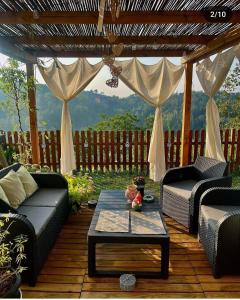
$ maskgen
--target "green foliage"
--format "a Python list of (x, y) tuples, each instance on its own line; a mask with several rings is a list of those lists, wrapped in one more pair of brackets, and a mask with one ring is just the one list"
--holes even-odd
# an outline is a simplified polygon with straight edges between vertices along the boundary
[(24, 252), (25, 248), (25, 244), (28, 240), (27, 236), (23, 235), (19, 235), (14, 238), (15, 239), (9, 242), (8, 237), (10, 234), (11, 227), (14, 221), (11, 222), (7, 214), (0, 219), (0, 279), (0, 297), (4, 296), (5, 289), (11, 287), (6, 287), (10, 279), (26, 270), (26, 268), (22, 266), (22, 262), (27, 258)]
[(22, 115), (22, 111), (27, 108), (28, 102), (27, 97), (28, 87), (32, 86), (33, 79), (28, 81), (27, 80), (26, 72), (20, 68), (19, 62), (13, 59), (9, 58), (8, 61), (8, 65), (0, 67), (0, 90), (2, 90), (5, 96), (5, 100), (1, 102), (1, 108), (11, 116), (15, 118), (16, 115), (17, 117), (18, 126), (17, 130), (23, 132)]
[(50, 167), (46, 165), (42, 166), (38, 164), (31, 164), (27, 163), (25, 164), (24, 162), (24, 165), (27, 169), (29, 172), (37, 173), (35, 172), (47, 173), (51, 172), (51, 171)]
[(13, 157), (15, 153), (15, 150), (13, 146), (9, 145), (3, 145), (3, 148), (4, 154), (9, 165), (13, 163), (14, 162)]
[(147, 129), (151, 130), (153, 126), (154, 118), (154, 114), (151, 114), (147, 116), (144, 120), (143, 129)]
[(30, 158), (31, 158), (32, 155), (31, 146), (30, 144), (27, 148), (26, 146), (24, 151), (19, 153), (13, 152), (12, 157), (14, 162), (19, 162), (19, 163), (24, 165), (28, 163)]
[(86, 202), (90, 197), (94, 191), (95, 189), (92, 177), (91, 177), (87, 174), (83, 174), (85, 175), (80, 175), (74, 176), (66, 175), (65, 178), (67, 179), (69, 187), (69, 194), (71, 199), (73, 203), (73, 211), (78, 211), (80, 207), (81, 202)]
[(94, 127), (93, 129), (98, 130), (138, 130), (139, 128), (138, 126), (139, 120), (136, 115), (132, 114), (131, 114), (127, 112), (127, 113), (118, 114), (111, 116), (104, 114), (100, 114), (101, 119)]

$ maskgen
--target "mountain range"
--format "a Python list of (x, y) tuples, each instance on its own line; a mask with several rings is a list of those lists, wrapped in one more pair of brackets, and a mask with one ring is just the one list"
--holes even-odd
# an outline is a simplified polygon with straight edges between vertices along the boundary
[[(113, 96), (108, 96), (98, 92), (97, 90), (84, 91), (69, 103), (73, 128), (75, 130), (81, 130), (89, 128), (93, 128), (96, 123), (100, 121), (102, 114), (114, 115), (128, 112), (137, 116), (141, 127), (147, 117), (154, 114), (154, 109), (140, 97), (134, 94), (124, 98)], [(54, 130), (60, 128), (61, 112), (62, 103), (51, 93), (46, 85), (38, 84), (36, 93), (37, 97), (37, 110), (39, 129), (44, 130)], [(182, 107), (183, 97), (183, 93), (175, 93), (162, 107), (164, 119), (164, 130), (174, 130), (181, 129)], [(205, 128), (205, 109), (208, 98), (203, 92), (197, 91), (193, 91), (192, 96), (192, 110), (191, 127), (195, 129)], [(15, 130), (16, 117), (10, 115), (2, 108), (0, 108), (0, 130)], [(28, 129), (28, 120), (26, 111), (21, 111), (23, 121), (24, 129)], [(0, 105), (6, 98), (0, 90)], [(221, 96), (217, 95), (216, 100)]]

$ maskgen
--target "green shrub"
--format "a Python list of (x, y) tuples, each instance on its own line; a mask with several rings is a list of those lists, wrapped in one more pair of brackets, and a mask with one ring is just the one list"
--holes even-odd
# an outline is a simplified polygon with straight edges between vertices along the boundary
[(11, 240), (7, 237), (10, 235), (11, 227), (14, 222), (10, 220), (8, 215), (2, 215), (0, 222), (0, 298), (4, 297), (3, 296), (10, 287), (12, 281), (13, 281), (17, 274), (21, 274), (27, 268), (22, 266), (23, 261), (26, 260), (25, 248), (25, 244), (28, 240), (28, 236), (20, 234)]
[(75, 176), (66, 175), (65, 178), (67, 179), (69, 186), (69, 194), (71, 199), (73, 203), (73, 211), (78, 211), (82, 202), (86, 202), (91, 196), (95, 190), (93, 179), (87, 174), (83, 175), (79, 175)]

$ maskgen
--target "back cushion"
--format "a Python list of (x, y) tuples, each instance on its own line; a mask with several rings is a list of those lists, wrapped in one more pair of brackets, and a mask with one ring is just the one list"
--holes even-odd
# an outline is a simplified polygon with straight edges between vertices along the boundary
[(33, 193), (37, 191), (38, 187), (37, 183), (36, 182), (28, 171), (24, 166), (21, 166), (16, 173), (18, 176), (23, 185), (27, 197), (30, 197)]
[(199, 179), (204, 179), (216, 177), (222, 177), (224, 173), (228, 163), (217, 160), (210, 158), (198, 156), (194, 164), (194, 166), (198, 172), (200, 177), (202, 177)]
[(0, 185), (0, 199), (2, 200), (9, 205), (10, 205), (10, 204), (5, 192), (4, 191)]
[(10, 170), (6, 176), (0, 179), (0, 184), (6, 195), (11, 206), (16, 209), (26, 198), (26, 193), (24, 189), (23, 185), (15, 171), (11, 170)]

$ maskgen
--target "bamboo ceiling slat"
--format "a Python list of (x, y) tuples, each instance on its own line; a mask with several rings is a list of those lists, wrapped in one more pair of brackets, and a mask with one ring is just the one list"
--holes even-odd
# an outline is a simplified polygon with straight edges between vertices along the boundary
[[(99, 45), (83, 45), (75, 43), (71, 44), (62, 45), (54, 44), (48, 45), (40, 42), (42, 36), (53, 37), (57, 36), (62, 37), (74, 37), (78, 36), (83, 37), (91, 37), (102, 36), (108, 30), (114, 31), (117, 35), (125, 37), (138, 36), (143, 38), (169, 36), (175, 37), (180, 36), (192, 36), (205, 35), (215, 37), (222, 34), (231, 28), (236, 28), (239, 24), (223, 23), (198, 23), (194, 24), (104, 24), (103, 33), (97, 32), (97, 24), (0, 24), (0, 38), (10, 37), (33, 37), (33, 40), (17, 42), (13, 45), (19, 49), (34, 52), (45, 50), (58, 51), (76, 51), (83, 48), (86, 52), (95, 49), (109, 49), (109, 46)], [(187, 0), (121, 0), (121, 11), (126, 12), (149, 12), (147, 13), (162, 11), (199, 11), (209, 6), (226, 6), (234, 10), (240, 10), (240, 0), (203, 0), (199, 1)], [(0, 13), (5, 13), (31, 12), (35, 10), (42, 12), (97, 12), (99, 8), (99, 0), (10, 0), (0, 0)], [(167, 44), (139, 44), (133, 46), (137, 50), (173, 50), (192, 51), (202, 46), (193, 42), (189, 44), (175, 44), (171, 43)], [(129, 39), (129, 44), (124, 45), (126, 49), (132, 49), (131, 39)], [(106, 0), (106, 10), (109, 10), (109, 0)], [(34, 43), (34, 39), (38, 40), (38, 43)]]
[[(136, 1), (122, 0), (121, 3), (121, 10), (124, 11), (148, 11), (155, 10), (153, 11), (166, 10), (201, 10), (208, 6), (219, 6), (224, 5), (236, 10), (240, 9), (240, 4), (238, 0), (203, 0), (199, 1), (185, 0), (140, 0)], [(36, 1), (28, 0), (0, 0), (0, 11), (21, 11), (37, 9), (37, 10), (42, 11), (98, 11), (99, 1), (97, 0), (34, 0)], [(109, 1), (107, 1), (106, 7), (109, 11)]]

